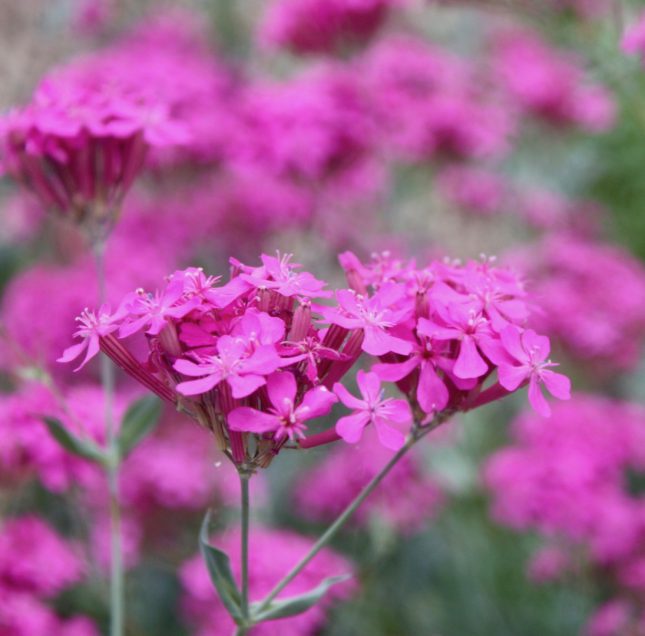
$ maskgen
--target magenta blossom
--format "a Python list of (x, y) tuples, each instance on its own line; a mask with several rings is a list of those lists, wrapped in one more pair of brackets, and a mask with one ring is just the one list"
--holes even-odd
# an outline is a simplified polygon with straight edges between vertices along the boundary
[(437, 309), (439, 321), (433, 322), (424, 318), (419, 318), (418, 332), (423, 335), (436, 340), (459, 341), (459, 352), (452, 370), (457, 378), (466, 379), (477, 378), (485, 374), (488, 369), (488, 365), (478, 349), (491, 333), (491, 327), (488, 320), (484, 317), (476, 304), (453, 304), (448, 307), (438, 304)]
[(108, 305), (102, 305), (99, 310), (98, 315), (86, 308), (83, 312), (77, 319), (81, 326), (77, 330), (74, 335), (83, 338), (81, 342), (66, 348), (58, 362), (67, 363), (77, 358), (85, 351), (85, 356), (82, 362), (75, 370), (80, 369), (100, 351), (100, 338), (119, 330), (119, 323), (117, 322), (121, 317), (121, 313), (111, 314)]
[(360, 370), (357, 375), (357, 383), (363, 399), (356, 398), (340, 383), (334, 384), (334, 391), (344, 405), (353, 410), (352, 414), (339, 419), (336, 425), (336, 432), (348, 443), (354, 444), (360, 440), (364, 428), (370, 424), (374, 425), (380, 442), (385, 447), (394, 450), (398, 450), (404, 445), (406, 436), (412, 421), (412, 414), (408, 403), (403, 399), (384, 398), (380, 380), (377, 374)]
[(249, 354), (249, 341), (224, 334), (217, 342), (217, 354), (197, 358), (197, 362), (185, 359), (178, 359), (172, 367), (181, 374), (201, 379), (182, 382), (177, 385), (177, 390), (184, 395), (195, 395), (205, 393), (223, 381), (227, 381), (232, 390), (233, 398), (244, 398), (266, 383), (264, 375), (272, 372), (279, 368), (281, 361), (273, 347), (262, 345)]
[(506, 362), (502, 360), (498, 360), (498, 375), (500, 385), (509, 391), (513, 391), (528, 380), (529, 386), (528, 396), (530, 403), (537, 412), (545, 416), (550, 416), (551, 410), (540, 389), (540, 385), (544, 384), (549, 392), (557, 398), (566, 400), (570, 398), (571, 382), (566, 376), (549, 370), (549, 367), (559, 366), (547, 359), (550, 351), (550, 344), (547, 336), (541, 336), (531, 329), (521, 332), (517, 327), (509, 326), (501, 332), (501, 344), (505, 352), (510, 355), (511, 360)]
[(405, 293), (401, 286), (384, 284), (373, 296), (367, 297), (357, 294), (351, 290), (341, 290), (336, 293), (340, 309), (325, 310), (325, 317), (332, 323), (348, 329), (362, 329), (364, 334), (363, 349), (366, 353), (377, 356), (392, 352), (403, 354), (408, 354), (411, 350), (411, 343), (390, 333), (388, 329), (400, 322), (411, 313), (410, 308), (405, 301)]
[(276, 440), (304, 438), (305, 421), (326, 415), (337, 400), (335, 395), (323, 386), (317, 387), (306, 392), (299, 404), (296, 405), (296, 398), (297, 386), (294, 376), (288, 372), (277, 372), (268, 377), (267, 390), (271, 406), (266, 413), (249, 407), (240, 407), (233, 410), (228, 416), (228, 425), (231, 430), (242, 432), (252, 432), (260, 434), (274, 432)]

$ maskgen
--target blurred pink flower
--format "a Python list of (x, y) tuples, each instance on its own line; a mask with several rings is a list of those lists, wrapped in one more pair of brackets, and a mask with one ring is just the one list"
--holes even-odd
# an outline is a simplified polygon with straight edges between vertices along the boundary
[(381, 27), (393, 10), (405, 4), (405, 0), (273, 0), (266, 12), (260, 26), (259, 40), (267, 46), (283, 47), (301, 54), (341, 52), (349, 46), (364, 43)]
[[(357, 445), (344, 444), (332, 447), (328, 454), (301, 475), (295, 487), (295, 500), (299, 512), (307, 518), (319, 522), (327, 523), (335, 519), (389, 460), (394, 453), (379, 442), (375, 432), (367, 430)], [(443, 501), (443, 495), (438, 485), (425, 473), (423, 460), (415, 454), (408, 454), (401, 459), (388, 476), (356, 512), (349, 523), (363, 528), (369, 525), (370, 520), (375, 520), (403, 533), (411, 533), (419, 531), (437, 514)]]
[(614, 124), (616, 107), (613, 98), (606, 88), (585, 82), (582, 66), (571, 55), (560, 52), (536, 34), (528, 31), (516, 31), (497, 36), (494, 44), (497, 70), (500, 81), (519, 107), (530, 113), (556, 125), (575, 125), (592, 132), (602, 132)]
[(34, 515), (6, 519), (0, 531), (0, 588), (9, 589), (15, 592), (25, 592), (39, 597), (51, 598), (66, 588), (78, 583), (84, 574), (85, 566), (78, 554), (77, 547), (64, 540), (42, 520)]

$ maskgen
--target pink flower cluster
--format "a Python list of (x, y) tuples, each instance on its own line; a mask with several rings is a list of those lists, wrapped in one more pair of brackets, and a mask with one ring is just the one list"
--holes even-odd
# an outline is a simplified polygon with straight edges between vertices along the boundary
[(102, 82), (82, 82), (70, 71), (67, 75), (60, 73), (45, 78), (36, 90), (30, 104), (21, 109), (12, 111), (0, 120), (0, 156), (4, 170), (37, 195), (45, 207), (88, 227), (93, 234), (102, 233), (111, 226), (123, 199), (143, 165), (148, 147), (173, 145), (185, 141), (186, 134), (181, 125), (172, 120), (164, 104), (147, 98), (142, 94), (104, 78)]
[[(268, 594), (286, 572), (312, 548), (313, 542), (292, 532), (259, 528), (252, 528), (250, 534), (249, 588), (251, 601), (259, 600)], [(185, 613), (188, 619), (194, 626), (196, 636), (213, 636), (230, 632), (234, 627), (232, 620), (215, 594), (207, 570), (201, 557), (195, 557), (182, 566), (180, 576), (185, 591), (183, 602)], [(252, 636), (277, 636), (287, 634), (297, 634), (301, 636), (314, 636), (325, 622), (325, 610), (336, 600), (347, 598), (353, 591), (355, 583), (348, 581), (336, 585), (327, 593), (323, 601), (304, 613), (291, 618), (268, 621), (251, 629)], [(353, 565), (328, 548), (324, 548), (285, 589), (278, 599), (301, 594), (318, 586), (322, 580), (328, 577), (353, 573)], [(230, 556), (234, 575), (239, 577), (241, 564), (239, 529), (233, 529), (217, 537), (217, 546)]]
[[(382, 468), (392, 456), (392, 451), (386, 448), (371, 434), (363, 437), (359, 444), (334, 446), (324, 458), (298, 477), (295, 493), (295, 500), (298, 511), (307, 519), (325, 523), (333, 521), (358, 494), (361, 490)], [(443, 495), (439, 487), (424, 470), (422, 458), (414, 454), (408, 454), (402, 458), (379, 487), (364, 503), (353, 516), (351, 522), (357, 527), (368, 527), (372, 521), (389, 527), (393, 530), (405, 534), (421, 531), (439, 511), (443, 502)]]
[(61, 619), (45, 602), (65, 589), (79, 582), (84, 574), (84, 566), (72, 545), (67, 543), (38, 517), (26, 516), (5, 520), (0, 531), (0, 599), (0, 636), (47, 636), (55, 633), (64, 636), (98, 636), (98, 630), (89, 620), (82, 618)]
[(372, 96), (379, 133), (383, 140), (382, 145), (392, 153), (408, 162), (419, 162), (451, 158), (466, 159), (501, 155), (509, 149), (509, 138), (515, 127), (514, 117), (489, 82), (483, 82), (479, 76), (488, 74), (485, 68), (478, 68), (444, 49), (430, 45), (423, 40), (405, 36), (392, 36), (379, 42), (356, 61), (356, 74), (362, 78), (367, 92)]
[[(86, 487), (97, 479), (97, 470), (94, 465), (64, 450), (51, 436), (42, 420), (43, 416), (59, 418), (69, 430), (80, 436), (100, 443), (104, 442), (103, 397), (101, 389), (93, 385), (80, 385), (66, 392), (64, 405), (52, 391), (41, 384), (33, 382), (24, 384), (21, 390), (9, 395), (3, 395), (0, 401), (0, 480), (15, 484), (36, 476), (48, 490), (58, 493), (66, 491), (73, 484)], [(115, 412), (117, 419), (124, 413), (125, 399), (118, 397)]]
[(535, 34), (528, 32), (512, 32), (496, 38), (495, 42), (497, 71), (499, 75), (499, 80), (519, 108), (546, 121), (556, 125), (575, 125), (591, 132), (603, 131), (611, 127), (615, 118), (615, 105), (611, 96), (603, 87), (585, 82), (582, 68), (577, 61), (555, 50)]
[(394, 9), (404, 4), (405, 0), (273, 0), (262, 19), (259, 37), (263, 44), (285, 48), (300, 54), (323, 53), (339, 53), (354, 45), (364, 43), (378, 31)]
[(628, 371), (634, 369), (638, 363), (645, 339), (645, 306), (642, 301), (645, 296), (645, 268), (633, 257), (619, 247), (575, 237), (570, 234), (555, 234), (545, 238), (541, 243), (517, 251), (514, 263), (525, 271), (530, 284), (530, 289), (543, 311), (534, 313), (533, 325), (557, 339), (573, 358), (589, 363), (595, 373), (606, 376), (616, 371)]
[[(591, 561), (604, 585), (610, 582), (614, 594), (627, 601), (641, 597), (645, 588), (645, 509), (642, 496), (630, 490), (629, 475), (640, 475), (645, 469), (645, 413), (641, 407), (590, 396), (579, 395), (569, 403), (556, 405), (549, 427), (531, 414), (523, 414), (514, 424), (514, 443), (493, 456), (485, 467), (485, 481), (493, 496), (493, 514), (497, 520), (520, 530), (537, 530), (559, 551), (547, 559), (545, 552), (533, 566), (534, 574), (541, 579), (557, 576), (573, 565), (572, 555), (579, 551)], [(621, 630), (603, 631), (598, 627), (589, 631), (594, 634), (623, 634)], [(641, 605), (636, 608), (641, 614), (645, 608)]]
[[(385, 254), (365, 266), (352, 253), (345, 253), (340, 259), (354, 292), (336, 292), (341, 309), (326, 312), (329, 320), (350, 326), (349, 320), (362, 321), (365, 332), (364, 351), (382, 360), (372, 368), (382, 380), (396, 382), (400, 388), (425, 415), (450, 410), (465, 410), (489, 402), (528, 383), (530, 404), (541, 413), (547, 416), (550, 409), (541, 392), (542, 386), (559, 399), (569, 399), (570, 383), (566, 377), (551, 370), (554, 365), (549, 359), (549, 339), (524, 326), (530, 314), (523, 285), (511, 270), (494, 266), (491, 260), (471, 261), (464, 265), (443, 260), (420, 270), (413, 262), (403, 262)], [(487, 388), (483, 386), (496, 369), (499, 378)]]
[[(469, 409), (502, 397), (528, 383), (530, 404), (546, 416), (550, 411), (541, 386), (557, 397), (568, 399), (569, 379), (551, 370), (548, 339), (523, 326), (529, 314), (522, 285), (511, 271), (495, 267), (488, 261), (466, 264), (435, 262), (424, 268), (384, 256), (365, 266), (351, 252), (340, 256), (351, 288), (337, 290), (330, 305), (318, 301), (332, 297), (325, 284), (284, 257), (262, 256), (262, 266), (250, 267), (232, 258), (232, 277), (225, 285), (196, 267), (173, 273), (163, 289), (152, 294), (139, 290), (127, 295), (114, 313), (105, 306), (96, 313), (86, 310), (79, 318), (79, 342), (65, 351), (60, 361), (69, 362), (83, 356), (82, 367), (101, 350), (127, 373), (168, 402), (175, 404), (215, 434), (219, 448), (228, 452), (235, 463), (266, 467), (285, 444), (315, 445), (305, 434), (308, 421), (326, 415), (338, 399), (352, 412), (339, 420), (327, 442), (339, 437), (356, 444), (365, 426), (373, 424), (383, 446), (400, 449), (414, 417), (424, 422), (439, 414)], [(368, 373), (358, 372), (359, 399), (339, 382), (363, 352), (381, 361)], [(123, 340), (144, 333), (149, 357), (140, 363)], [(385, 396), (380, 382), (395, 382), (411, 403)], [(245, 433), (257, 435), (253, 450)], [(497, 369), (499, 381), (487, 383)]]

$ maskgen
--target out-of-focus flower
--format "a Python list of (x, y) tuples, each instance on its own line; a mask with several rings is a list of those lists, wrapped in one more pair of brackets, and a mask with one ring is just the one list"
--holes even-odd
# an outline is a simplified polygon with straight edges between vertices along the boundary
[(30, 594), (8, 589), (0, 589), (2, 596), (2, 602), (0, 606), (0, 636), (50, 636), (54, 633), (58, 636), (99, 636), (99, 630), (88, 618), (80, 617), (62, 619), (57, 616), (54, 611), (37, 598)]
[(448, 201), (463, 210), (484, 216), (492, 216), (503, 211), (509, 195), (507, 184), (501, 175), (493, 171), (472, 167), (453, 165), (445, 168), (437, 176), (437, 187), (443, 197)]
[[(295, 492), (295, 499), (299, 512), (310, 520), (327, 523), (336, 518), (388, 461), (394, 453), (381, 444), (373, 431), (367, 431), (359, 443), (333, 447), (325, 457), (299, 477)], [(403, 457), (387, 477), (357, 511), (350, 522), (356, 526), (366, 527), (372, 519), (386, 525), (399, 532), (412, 533), (421, 530), (439, 510), (443, 501), (443, 495), (438, 485), (424, 471), (422, 459), (413, 453)]]
[[(629, 606), (645, 589), (645, 510), (642, 497), (630, 490), (630, 475), (640, 475), (645, 469), (645, 413), (640, 406), (580, 395), (568, 402), (555, 405), (550, 425), (546, 426), (532, 414), (523, 414), (514, 424), (514, 443), (492, 456), (485, 469), (485, 481), (493, 496), (493, 514), (497, 520), (519, 530), (537, 530), (561, 554), (585, 556), (602, 582)], [(621, 634), (620, 628), (629, 613), (607, 607), (596, 615), (589, 626), (589, 634)], [(542, 579), (558, 574), (574, 563), (574, 559), (556, 558), (556, 562), (547, 564), (547, 571), (533, 563), (530, 569)]]
[[(313, 546), (313, 541), (291, 532), (258, 528), (252, 528), (250, 532), (250, 543), (253, 547), (249, 565), (249, 578), (250, 598), (253, 602), (266, 596), (283, 575)], [(180, 576), (184, 591), (183, 605), (186, 616), (193, 625), (197, 636), (207, 636), (235, 628), (232, 620), (215, 594), (206, 568), (201, 557), (195, 557), (182, 566)], [(256, 636), (275, 636), (291, 633), (306, 636), (315, 634), (325, 622), (325, 610), (334, 602), (345, 598), (352, 593), (355, 584), (348, 581), (336, 585), (326, 594), (324, 600), (299, 616), (265, 622), (250, 631)], [(348, 574), (353, 570), (351, 564), (328, 548), (324, 548), (285, 589), (278, 598), (301, 594), (318, 586), (323, 579), (330, 576)], [(241, 564), (239, 530), (235, 529), (213, 538), (213, 543), (230, 556), (234, 575), (239, 577)]]
[(575, 125), (592, 132), (604, 131), (612, 126), (615, 118), (615, 104), (609, 92), (603, 87), (586, 82), (580, 64), (570, 56), (556, 50), (533, 33), (526, 31), (519, 31), (496, 37), (495, 42), (497, 71), (501, 82), (519, 108), (556, 125)]
[(509, 148), (509, 137), (515, 127), (515, 115), (489, 81), (483, 81), (481, 75), (486, 75), (486, 71), (420, 39), (398, 37), (384, 39), (357, 60), (356, 75), (361, 78), (364, 89), (372, 98), (381, 143), (389, 154), (409, 162), (477, 158), (503, 155)]
[(259, 37), (261, 42), (267, 46), (282, 47), (301, 54), (341, 52), (354, 45), (364, 43), (381, 27), (393, 10), (405, 4), (406, 0), (275, 0), (270, 5), (262, 21)]
[[(42, 420), (43, 416), (58, 417), (65, 426), (78, 435), (99, 443), (105, 442), (103, 393), (99, 387), (90, 385), (80, 385), (64, 393), (65, 409), (49, 388), (37, 383), (28, 383), (17, 392), (2, 397), (0, 401), (0, 478), (10, 483), (37, 477), (48, 490), (58, 493), (64, 492), (74, 484), (85, 486), (94, 482), (100, 473), (94, 464), (64, 450), (51, 436)], [(125, 410), (125, 400), (119, 395), (116, 401), (116, 415), (118, 420)]]
[(621, 43), (621, 47), (624, 52), (639, 55), (644, 62), (645, 60), (645, 12), (640, 15), (640, 16), (636, 23), (629, 26), (624, 33)]
[(516, 250), (512, 261), (526, 273), (531, 291), (542, 310), (534, 314), (532, 321), (536, 328), (556, 338), (573, 358), (581, 360), (598, 375), (606, 376), (617, 371), (629, 371), (637, 365), (645, 337), (645, 306), (641, 299), (645, 297), (645, 270), (639, 262), (619, 247), (584, 239), (567, 234), (554, 234), (532, 247)]
[(148, 147), (171, 145), (184, 142), (186, 134), (178, 123), (172, 120), (163, 104), (147, 102), (139, 95), (125, 90), (119, 91), (115, 85), (87, 86), (68, 81), (63, 77), (53, 76), (42, 81), (29, 105), (6, 115), (0, 122), (0, 148), (2, 164), (6, 171), (38, 196), (45, 208), (53, 211), (83, 227), (93, 241), (100, 240), (110, 231), (119, 213), (123, 199), (143, 166)]
[(0, 591), (8, 589), (16, 592), (21, 591), (44, 598), (50, 598), (79, 581), (84, 573), (84, 565), (71, 544), (67, 543), (42, 520), (34, 515), (5, 520), (0, 533)]

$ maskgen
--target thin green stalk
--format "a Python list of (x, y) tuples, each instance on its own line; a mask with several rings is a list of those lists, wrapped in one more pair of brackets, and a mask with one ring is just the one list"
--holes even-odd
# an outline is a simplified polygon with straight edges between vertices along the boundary
[(258, 614), (267, 609), (271, 603), (282, 591), (309, 563), (318, 553), (329, 542), (361, 504), (371, 493), (396, 464), (408, 451), (415, 442), (415, 438), (411, 436), (406, 443), (391, 459), (388, 463), (363, 489), (360, 493), (345, 509), (341, 514), (320, 537), (311, 549), (270, 592), (257, 609)]
[(285, 576), (271, 591), (256, 609), (254, 614), (259, 614), (270, 606), (272, 602), (284, 589), (330, 541), (363, 502), (381, 482), (404, 455), (423, 437), (436, 428), (450, 417), (453, 413), (445, 413), (435, 418), (430, 424), (423, 426), (416, 423), (404, 446), (399, 450), (381, 470), (362, 490), (359, 494), (345, 509), (340, 515), (319, 538), (311, 549)]
[[(110, 460), (106, 469), (110, 501), (110, 535), (111, 557), (110, 584), (110, 636), (124, 636), (124, 575), (119, 480), (120, 461), (115, 428), (114, 413), (114, 403), (115, 381), (114, 368), (107, 356), (101, 356), (101, 377), (105, 406), (105, 419), (107, 448)], [(105, 241), (96, 241), (94, 248), (98, 284), (99, 306), (106, 302), (105, 259)]]
[(241, 592), (242, 612), (244, 619), (248, 621), (249, 617), (249, 570), (248, 566), (249, 558), (249, 516), (250, 512), (249, 501), (249, 484), (250, 480), (249, 475), (240, 472), (241, 500)]

